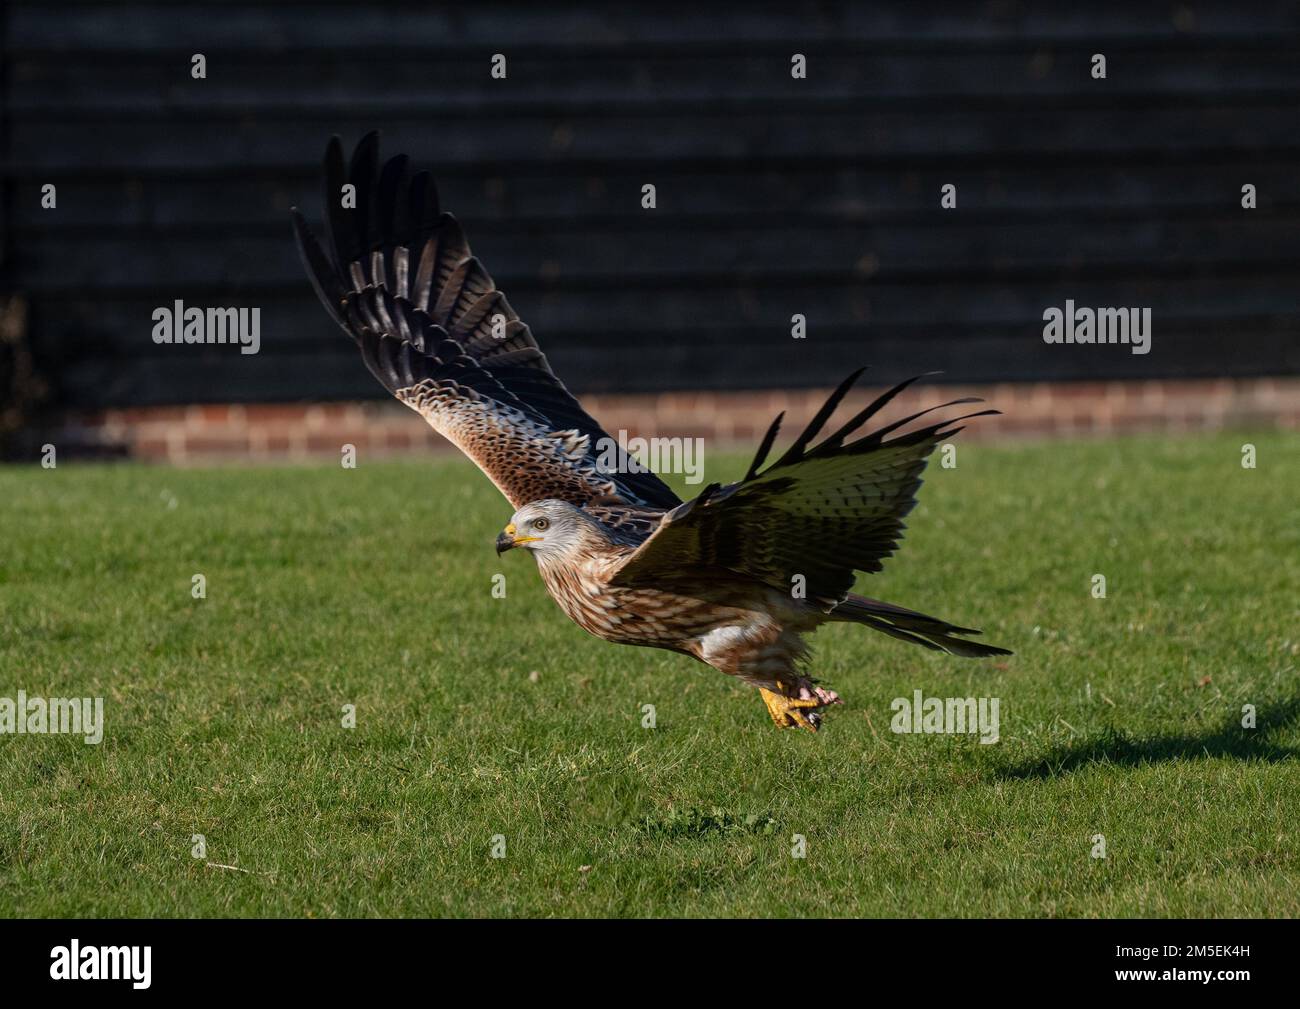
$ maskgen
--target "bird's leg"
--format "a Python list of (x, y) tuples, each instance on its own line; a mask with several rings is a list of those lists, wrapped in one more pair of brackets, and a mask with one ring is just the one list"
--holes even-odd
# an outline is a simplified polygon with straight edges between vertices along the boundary
[(815, 698), (801, 698), (789, 697), (775, 691), (760, 687), (760, 693), (775, 724), (779, 727), (799, 726), (816, 733), (818, 720), (815, 716), (811, 718), (800, 709), (810, 709), (822, 706), (823, 702)]
[(799, 726), (814, 732), (818, 731), (821, 721), (821, 709), (842, 702), (837, 693), (819, 686), (807, 677), (800, 676), (794, 684), (778, 682), (776, 691), (761, 687), (760, 692), (774, 722), (779, 727)]

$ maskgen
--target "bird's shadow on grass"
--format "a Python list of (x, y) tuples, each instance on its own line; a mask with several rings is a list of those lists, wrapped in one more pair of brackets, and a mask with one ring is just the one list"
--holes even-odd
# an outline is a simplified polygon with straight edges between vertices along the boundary
[(994, 777), (1002, 779), (1052, 778), (1090, 766), (1136, 766), (1181, 760), (1220, 758), (1273, 763), (1300, 759), (1300, 747), (1278, 743), (1275, 738), (1300, 722), (1300, 697), (1274, 703), (1262, 703), (1257, 706), (1257, 724), (1252, 730), (1241, 726), (1242, 715), (1234, 715), (1218, 731), (1142, 736), (1132, 736), (1112, 727), (1099, 735), (1080, 742), (1055, 747), (1044, 756), (999, 768)]

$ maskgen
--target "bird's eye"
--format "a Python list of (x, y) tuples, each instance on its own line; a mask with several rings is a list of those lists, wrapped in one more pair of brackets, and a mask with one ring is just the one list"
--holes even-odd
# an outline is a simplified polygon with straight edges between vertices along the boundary
[(545, 518), (537, 518), (532, 522), (533, 527), (538, 530), (544, 530), (548, 528), (549, 524), (549, 520)]

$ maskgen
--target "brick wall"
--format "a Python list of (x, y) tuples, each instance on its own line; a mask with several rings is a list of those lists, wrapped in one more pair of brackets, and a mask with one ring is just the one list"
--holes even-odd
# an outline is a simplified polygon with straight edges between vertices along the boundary
[[(29, 431), (20, 452), (35, 456), (41, 443), (52, 442), (64, 452), (124, 457), (178, 464), (302, 461), (338, 458), (342, 444), (354, 444), (362, 456), (377, 457), (445, 450), (449, 447), (417, 415), (394, 401), (318, 404), (216, 405), (116, 409), (68, 413), (43, 431)], [(979, 419), (962, 438), (1081, 437), (1142, 432), (1180, 433), (1233, 428), (1300, 430), (1300, 378), (1261, 379), (916, 386), (890, 405), (891, 417), (955, 398), (978, 395), (1004, 415)], [(700, 436), (719, 446), (753, 447), (777, 412), (787, 410), (786, 432), (807, 420), (823, 402), (828, 390), (747, 392), (681, 392), (639, 395), (595, 395), (583, 397), (584, 406), (614, 435), (621, 429), (634, 436)], [(866, 387), (855, 392), (844, 411), (863, 405), (881, 390)]]

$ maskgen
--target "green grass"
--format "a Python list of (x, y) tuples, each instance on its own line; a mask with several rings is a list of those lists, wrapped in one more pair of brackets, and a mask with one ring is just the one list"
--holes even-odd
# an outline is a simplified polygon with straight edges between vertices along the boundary
[[(931, 469), (902, 551), (863, 590), (974, 627), (1018, 654), (995, 664), (937, 655), (849, 625), (816, 634), (813, 671), (846, 697), (820, 735), (773, 729), (756, 692), (680, 655), (604, 644), (572, 626), (543, 592), (529, 556), (495, 556), (490, 542), (511, 511), (479, 473), (460, 460), (337, 468), (180, 471), (76, 464), (0, 471), (0, 696), (104, 696), (107, 733), (98, 747), (64, 736), (0, 736), (0, 914), (27, 916), (775, 915), (1032, 916), (1295, 915), (1300, 912), (1300, 630), (1296, 625), (1300, 559), (1299, 449), (1294, 438), (1266, 434), (999, 447), (963, 444), (956, 470)], [(890, 700), (919, 689), (930, 695), (1000, 697), (1002, 741), (890, 733)], [(1242, 441), (1258, 444), (1259, 469), (1240, 468)], [(742, 460), (710, 465), (709, 480), (737, 475)], [(1244, 703), (1258, 706), (1258, 728), (1239, 727)], [(1090, 597), (1092, 574), (1106, 574), (1108, 598)], [(657, 706), (657, 728), (641, 728), (641, 705)], [(207, 599), (191, 598), (193, 574), (207, 576)], [(357, 728), (341, 728), (342, 705), (356, 704)], [(191, 857), (192, 834), (206, 836), (206, 861)], [(1089, 858), (1094, 834), (1106, 836), (1107, 858)], [(506, 573), (508, 597), (493, 598), (491, 577)], [(807, 858), (791, 858), (792, 834), (806, 837)], [(489, 857), (492, 836), (506, 836), (506, 858)]]

